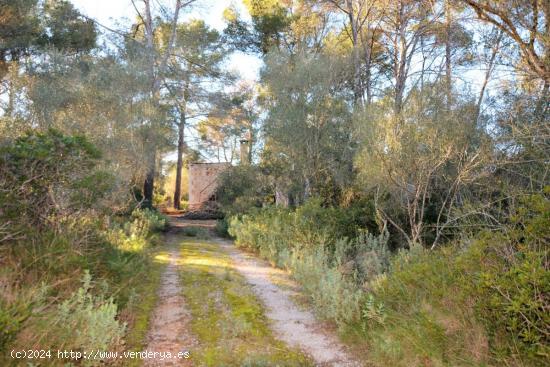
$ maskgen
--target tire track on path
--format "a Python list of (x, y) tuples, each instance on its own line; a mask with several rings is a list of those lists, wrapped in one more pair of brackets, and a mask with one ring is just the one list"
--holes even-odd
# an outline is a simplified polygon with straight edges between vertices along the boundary
[(179, 352), (189, 351), (191, 354), (191, 358), (187, 359), (163, 359), (157, 358), (144, 360), (144, 366), (150, 367), (163, 366), (192, 366), (192, 353), (192, 349), (197, 343), (195, 339), (189, 332), (190, 314), (186, 307), (185, 301), (182, 295), (182, 290), (178, 272), (179, 262), (180, 256), (177, 235), (171, 234), (166, 235), (166, 242), (171, 242), (171, 247), (168, 252), (168, 264), (162, 275), (159, 289), (158, 290), (158, 303), (153, 313), (152, 319), (147, 338), (147, 351), (159, 352), (164, 353), (170, 352), (172, 356), (176, 356)]

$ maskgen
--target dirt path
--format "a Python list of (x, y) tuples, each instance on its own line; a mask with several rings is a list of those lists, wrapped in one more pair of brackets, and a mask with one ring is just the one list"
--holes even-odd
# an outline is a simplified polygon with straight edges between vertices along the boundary
[(266, 307), (266, 315), (272, 322), (272, 327), (277, 337), (284, 342), (293, 347), (298, 347), (313, 358), (317, 366), (362, 366), (359, 362), (353, 360), (342, 343), (339, 342), (335, 336), (323, 330), (323, 326), (317, 321), (311, 312), (299, 309), (292, 299), (292, 292), (281, 288), (272, 282), (273, 277), (285, 279), (287, 283), (293, 283), (284, 272), (237, 249), (231, 242), (217, 239), (216, 241), (230, 254), (236, 268), (253, 286), (256, 293)]
[[(185, 350), (198, 351), (197, 361), (204, 359), (202, 354), (210, 351), (229, 360), (240, 360), (235, 354), (237, 349), (245, 350), (253, 342), (262, 342), (247, 353), (265, 352), (271, 355), (273, 363), (291, 354), (296, 361), (301, 358), (291, 350), (298, 350), (312, 360), (315, 366), (362, 366), (347, 351), (345, 346), (308, 311), (300, 309), (292, 299), (295, 292), (277, 284), (290, 284), (292, 289), (298, 288), (286, 273), (236, 248), (232, 242), (215, 237), (213, 233), (214, 221), (201, 221), (181, 220), (171, 216), (172, 233), (166, 237), (172, 245), (169, 255), (169, 263), (162, 277), (159, 293), (159, 304), (155, 310), (148, 338), (147, 350), (177, 353)], [(243, 316), (255, 308), (254, 301), (263, 304), (262, 316), (257, 319), (239, 321), (233, 318), (241, 306), (246, 311)], [(201, 227), (211, 232), (213, 239), (191, 239), (182, 234), (185, 227)], [(192, 366), (194, 357), (186, 360), (147, 360), (145, 366)], [(251, 327), (265, 328), (272, 331), (261, 331), (262, 338), (258, 338), (257, 331), (247, 329)], [(195, 339), (188, 331), (192, 329), (199, 333)], [(242, 284), (231, 272), (240, 275)], [(273, 350), (279, 350), (281, 355), (274, 354)], [(212, 299), (211, 294), (219, 295)], [(224, 327), (227, 322), (231, 327)], [(273, 333), (272, 337), (265, 333)], [(232, 346), (229, 350), (223, 349)]]
[[(179, 258), (179, 249), (172, 247), (169, 251), (168, 264), (162, 276), (158, 296), (159, 301), (153, 314), (152, 320), (147, 338), (148, 342), (147, 351), (166, 353), (170, 352), (172, 356), (177, 356), (178, 353), (188, 351), (192, 353), (192, 349), (196, 344), (195, 338), (188, 333), (189, 327), (190, 316), (186, 306), (185, 301), (181, 295), (182, 291), (178, 274)], [(192, 356), (188, 359), (182, 358), (166, 359), (159, 356), (155, 358), (148, 359), (144, 361), (144, 366), (192, 366)], [(167, 241), (173, 240), (173, 235), (167, 235)]]

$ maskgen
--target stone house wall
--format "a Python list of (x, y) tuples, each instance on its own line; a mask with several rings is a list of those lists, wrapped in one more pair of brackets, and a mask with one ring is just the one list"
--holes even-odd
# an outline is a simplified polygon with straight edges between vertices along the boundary
[(215, 193), (218, 186), (218, 176), (232, 165), (229, 163), (194, 163), (188, 165), (189, 191), (189, 210), (197, 210), (202, 208), (206, 202), (210, 200)]

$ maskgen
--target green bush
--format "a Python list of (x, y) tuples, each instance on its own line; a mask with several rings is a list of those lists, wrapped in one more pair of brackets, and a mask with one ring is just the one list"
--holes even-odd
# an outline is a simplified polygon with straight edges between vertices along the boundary
[(132, 217), (134, 221), (130, 224), (134, 227), (130, 231), (132, 234), (133, 232), (145, 234), (166, 230), (167, 222), (166, 216), (154, 210), (148, 209), (135, 209), (132, 213)]
[(81, 287), (67, 299), (60, 304), (54, 318), (54, 325), (49, 336), (54, 340), (59, 340), (58, 345), (68, 349), (86, 351), (97, 349), (106, 350), (118, 344), (123, 338), (126, 326), (117, 321), (117, 307), (112, 298), (105, 299), (102, 295), (94, 296), (91, 292), (91, 275), (86, 271)]
[(254, 208), (261, 207), (264, 203), (269, 202), (269, 196), (267, 192), (265, 183), (262, 182), (262, 176), (257, 167), (250, 165), (237, 165), (229, 168), (220, 175), (220, 183), (216, 192), (217, 201), (220, 203), (224, 212), (232, 215), (245, 213)]
[(28, 318), (32, 315), (34, 310), (43, 306), (47, 289), (43, 284), (23, 290), (19, 289), (17, 294), (11, 294), (14, 290), (7, 287), (3, 289), (4, 294), (0, 298), (0, 351), (4, 350), (5, 347), (14, 340)]
[(419, 364), (447, 366), (463, 366), (500, 364), (528, 366), (542, 366), (549, 356), (550, 294), (549, 252), (550, 224), (550, 200), (539, 195), (522, 199), (516, 207), (510, 207), (510, 221), (498, 232), (484, 232), (471, 239), (432, 251), (416, 246), (392, 255), (388, 248), (388, 234), (373, 235), (355, 228), (353, 239), (343, 237), (342, 221), (335, 220), (341, 209), (325, 208), (318, 202), (311, 202), (293, 211), (276, 208), (267, 208), (229, 219), (229, 232), (235, 239), (236, 245), (256, 251), (275, 265), (289, 269), (309, 296), (318, 313), (323, 317), (333, 321), (369, 351), (369, 361), (376, 366), (410, 366)]
[(200, 227), (191, 226), (187, 227), (184, 227), (180, 229), (180, 233), (181, 233), (186, 236), (191, 237), (195, 237), (201, 239), (205, 239), (209, 237), (209, 234), (207, 229)]
[(120, 249), (130, 251), (142, 251), (151, 241), (151, 237), (156, 232), (162, 231), (166, 229), (167, 223), (166, 217), (156, 211), (148, 209), (135, 209), (132, 213), (130, 220), (121, 225), (116, 225), (106, 233), (107, 240), (114, 244)]
[(225, 238), (229, 238), (230, 236), (229, 231), (228, 233), (229, 228), (229, 224), (226, 218), (222, 218), (224, 219), (219, 219), (216, 221), (215, 230), (216, 234), (221, 237)]
[(550, 236), (550, 201), (541, 195), (534, 195), (521, 200), (521, 205), (511, 214), (511, 222), (506, 230), (498, 233), (484, 233), (474, 242), (469, 250), (461, 259), (464, 264), (474, 264), (479, 270), (475, 274), (472, 292), (475, 296), (477, 310), (493, 339), (504, 347), (503, 353), (514, 353), (514, 349), (518, 349), (534, 358), (550, 358), (550, 247), (548, 243)]
[(550, 201), (540, 195), (522, 200), (519, 208), (513, 209), (510, 222), (500, 232), (484, 232), (469, 241), (435, 251), (430, 251), (417, 247), (400, 253), (393, 258), (389, 271), (382, 277), (370, 283), (371, 305), (364, 304), (365, 328), (371, 356), (380, 365), (410, 366), (421, 355), (435, 365), (470, 365), (499, 364), (529, 366), (543, 366), (549, 355), (550, 315), (550, 280), (548, 239), (550, 234), (549, 217)]
[(329, 252), (321, 247), (314, 251), (308, 250), (293, 251), (290, 256), (287, 266), (291, 270), (294, 277), (299, 282), (310, 297), (317, 312), (324, 318), (335, 321), (341, 328), (351, 323), (359, 321), (361, 304), (365, 294), (357, 283), (353, 281), (353, 278), (344, 274), (338, 267), (331, 263)]
[(93, 207), (97, 199), (110, 189), (112, 178), (108, 173), (94, 171), (100, 157), (100, 152), (83, 136), (68, 136), (52, 129), (45, 132), (31, 132), (0, 147), (0, 201), (2, 205), (0, 220), (12, 220), (28, 222), (34, 225), (42, 226), (53, 222), (52, 216), (62, 215), (67, 216), (74, 212), (87, 208)]
[[(108, 217), (84, 215), (57, 223), (57, 230), (27, 227), (25, 239), (10, 241), (8, 246), (0, 245), (0, 280), (2, 287), (0, 294), (0, 365), (9, 362), (9, 355), (3, 353), (10, 348), (25, 347), (31, 343), (45, 347), (60, 348), (65, 345), (71, 348), (97, 347), (109, 342), (111, 347), (124, 348), (116, 342), (124, 337), (122, 325), (127, 322), (129, 331), (134, 335), (136, 318), (139, 314), (139, 328), (144, 329), (150, 314), (141, 315), (143, 306), (151, 296), (151, 289), (155, 289), (158, 278), (158, 267), (149, 254), (153, 231), (164, 227), (163, 217), (153, 212), (135, 212), (131, 218), (117, 218), (124, 222), (120, 223)], [(89, 270), (83, 286), (75, 275)], [(140, 342), (133, 337), (133, 346), (138, 346)], [(143, 274), (153, 274), (144, 281)], [(91, 275), (95, 281), (92, 288)]]

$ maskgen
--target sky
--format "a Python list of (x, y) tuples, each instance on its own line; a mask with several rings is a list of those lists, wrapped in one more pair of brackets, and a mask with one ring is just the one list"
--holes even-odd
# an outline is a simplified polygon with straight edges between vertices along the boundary
[[(132, 4), (131, 0), (70, 0), (83, 14), (96, 20), (103, 25), (118, 29), (121, 24), (130, 24), (130, 21), (135, 18), (136, 14)], [(198, 18), (202, 19), (210, 26), (220, 31), (224, 29), (224, 24), (222, 16), (224, 10), (231, 5), (234, 5), (245, 19), (248, 17), (248, 13), (241, 0), (198, 0), (193, 10), (189, 13), (185, 14), (185, 18)], [(257, 80), (262, 63), (258, 57), (241, 53), (234, 53), (228, 61), (228, 68), (239, 72), (244, 79), (249, 80)], [(170, 9), (174, 8), (175, 0), (159, 0), (153, 2), (154, 6), (160, 3), (164, 6)], [(142, 0), (135, 0), (136, 4), (141, 11)]]

